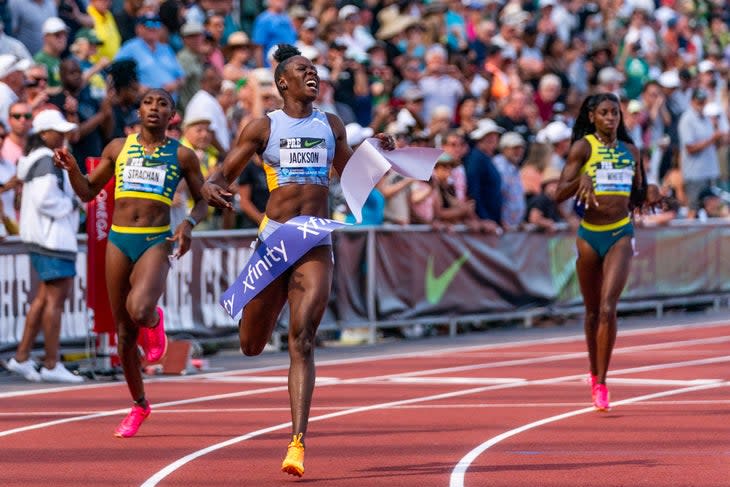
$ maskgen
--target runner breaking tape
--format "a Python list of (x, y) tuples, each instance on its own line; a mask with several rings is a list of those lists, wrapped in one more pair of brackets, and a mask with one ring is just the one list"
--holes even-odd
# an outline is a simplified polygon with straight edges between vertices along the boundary
[[(341, 174), (352, 153), (347, 143), (344, 123), (335, 115), (312, 108), (319, 90), (319, 79), (315, 66), (292, 45), (279, 45), (274, 57), (278, 64), (275, 70), (275, 84), (284, 101), (284, 107), (252, 121), (242, 130), (237, 143), (223, 163), (222, 171), (215, 172), (203, 186), (202, 193), (211, 206), (231, 209), (229, 188), (255, 153), (261, 156), (264, 162), (270, 194), (265, 217), (259, 228), (259, 239), (268, 244), (260, 265), (279, 264), (287, 250), (293, 248), (289, 239), (269, 238), (284, 232), (298, 220), (287, 224), (290, 220), (304, 216), (304, 220), (318, 222), (327, 228), (329, 172), (331, 164)], [(301, 477), (304, 473), (304, 443), (315, 380), (314, 351), (316, 332), (328, 302), (334, 267), (330, 233), (326, 232), (321, 239), (306, 248), (301, 258), (295, 259), (288, 256), (282, 272), (245, 304), (239, 326), (240, 344), (244, 354), (250, 356), (260, 354), (269, 340), (283, 305), (288, 300), (290, 305), (289, 344), (290, 363), (289, 378), (290, 403), (292, 416), (292, 439), (281, 467), (284, 472)], [(383, 149), (392, 150), (395, 144), (393, 138), (384, 134), (377, 134)], [(258, 272), (254, 265), (251, 269), (249, 284), (253, 283)], [(273, 248), (279, 244), (279, 253)]]

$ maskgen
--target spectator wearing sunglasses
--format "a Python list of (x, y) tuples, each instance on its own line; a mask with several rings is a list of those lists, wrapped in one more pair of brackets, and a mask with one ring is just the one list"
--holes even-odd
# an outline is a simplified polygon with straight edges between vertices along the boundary
[(30, 105), (27, 102), (19, 101), (11, 105), (9, 111), (8, 123), (6, 136), (2, 142), (0, 158), (10, 163), (15, 166), (18, 160), (22, 155), (27, 142), (32, 123), (33, 116), (30, 109)]
[[(18, 218), (15, 208), (15, 191), (13, 188), (17, 187), (16, 168), (15, 164), (0, 157), (0, 236), (10, 234), (17, 234), (18, 226), (17, 224)], [(0, 143), (3, 143), (7, 136), (7, 131), (5, 127), (0, 124)]]

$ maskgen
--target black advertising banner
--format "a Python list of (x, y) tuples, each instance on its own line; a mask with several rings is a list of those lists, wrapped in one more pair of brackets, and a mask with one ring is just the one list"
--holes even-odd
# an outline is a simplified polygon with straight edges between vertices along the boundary
[[(574, 306), (582, 304), (575, 272), (576, 251), (574, 234), (509, 233), (501, 237), (463, 232), (445, 233), (431, 231), (422, 227), (353, 227), (334, 234), (335, 267), (332, 297), (323, 320), (323, 327), (345, 327), (387, 321), (426, 319), (443, 322), (452, 317), (521, 311), (540, 306)], [(685, 225), (636, 230), (636, 251), (626, 289), (621, 297), (623, 301), (660, 300), (688, 296), (730, 293), (730, 225)], [(202, 334), (230, 333), (237, 327), (237, 319), (230, 318), (219, 303), (220, 295), (236, 277), (251, 254), (250, 244), (255, 239), (255, 230), (224, 232), (194, 232), (191, 252), (172, 264), (161, 304), (166, 312), (166, 326), (169, 331)], [(24, 246), (14, 237), (0, 243), (0, 345), (7, 346), (18, 342), (22, 334), (25, 316), (38, 284)], [(65, 303), (62, 321), (62, 340), (85, 338), (91, 326), (90, 313), (86, 306), (88, 279), (85, 240), (81, 235), (76, 276), (71, 296)], [(287, 322), (286, 311), (282, 316), (282, 324)]]

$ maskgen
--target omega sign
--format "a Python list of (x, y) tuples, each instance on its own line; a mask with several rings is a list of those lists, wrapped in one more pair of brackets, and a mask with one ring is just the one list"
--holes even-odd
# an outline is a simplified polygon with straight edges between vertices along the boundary
[(102, 189), (95, 199), (96, 204), (95, 207), (95, 217), (96, 241), (104, 241), (107, 237), (109, 226), (109, 215), (107, 202), (108, 200), (108, 193), (106, 189)]

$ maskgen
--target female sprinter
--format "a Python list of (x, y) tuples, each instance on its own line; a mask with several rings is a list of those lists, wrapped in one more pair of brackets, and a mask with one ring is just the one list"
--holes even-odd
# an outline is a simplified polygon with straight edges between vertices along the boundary
[(558, 185), (557, 201), (561, 202), (572, 196), (585, 211), (578, 230), (577, 243), (578, 257), (576, 267), (586, 312), (584, 326), (590, 363), (590, 377), (594, 407), (599, 411), (606, 411), (610, 409), (606, 377), (617, 333), (617, 303), (628, 278), (630, 262), (634, 252), (633, 245), (634, 230), (630, 216), (632, 209), (658, 203), (659, 195), (656, 186), (647, 187), (638, 151), (628, 134), (623, 121), (618, 98), (610, 92), (590, 96), (583, 102), (572, 133), (572, 145)]
[[(348, 145), (343, 122), (337, 116), (312, 108), (319, 90), (319, 78), (314, 65), (293, 46), (280, 44), (273, 58), (278, 62), (274, 75), (276, 86), (284, 101), (283, 108), (251, 121), (242, 131), (236, 145), (225, 159), (222, 169), (210, 176), (203, 187), (202, 194), (211, 206), (231, 209), (229, 185), (235, 181), (248, 161), (257, 153), (262, 157), (267, 172), (270, 195), (258, 236), (263, 240), (286, 221), (301, 214), (328, 218), (328, 201), (329, 169), (331, 164), (341, 174), (352, 152)], [(326, 239), (321, 245), (313, 248), (246, 305), (239, 325), (241, 349), (247, 356), (258, 355), (268, 342), (284, 303), (289, 299), (290, 315), (288, 343), (290, 357), (289, 388), (293, 438), (282, 465), (282, 471), (300, 477), (304, 474), (304, 443), (315, 380), (314, 349), (316, 332), (328, 302), (334, 265), (330, 239)], [(280, 159), (280, 140), (307, 137), (307, 145), (318, 139), (318, 147), (326, 148), (327, 165), (287, 169)], [(394, 149), (394, 139), (384, 134), (377, 134), (384, 149)]]
[[(100, 163), (87, 177), (81, 173), (73, 156), (64, 148), (56, 150), (54, 162), (68, 171), (73, 190), (86, 202), (93, 200), (111, 177), (115, 177), (115, 206), (106, 253), (106, 282), (118, 336), (118, 351), (127, 384), (134, 403), (130, 413), (115, 430), (116, 437), (130, 437), (136, 434), (142, 422), (149, 416), (151, 409), (145, 395), (137, 346), (138, 340), (144, 351), (146, 361), (153, 363), (162, 359), (166, 350), (167, 340), (164, 330), (164, 316), (157, 303), (164, 290), (173, 243), (177, 243), (173, 256), (179, 258), (190, 248), (191, 229), (207, 214), (207, 206), (200, 194), (203, 179), (197, 157), (192, 151), (164, 134), (174, 113), (174, 103), (169, 93), (160, 89), (152, 89), (143, 94), (139, 111), (141, 130), (124, 138), (113, 139), (103, 150)], [(170, 223), (171, 199), (181, 178), (185, 179), (195, 204), (188, 217), (171, 234)]]

